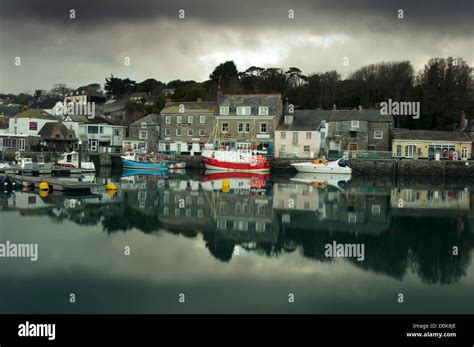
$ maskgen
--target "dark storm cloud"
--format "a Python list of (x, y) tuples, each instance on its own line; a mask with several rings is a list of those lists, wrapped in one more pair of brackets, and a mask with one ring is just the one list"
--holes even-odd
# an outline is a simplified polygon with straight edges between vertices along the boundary
[[(69, 9), (75, 9), (77, 21), (82, 24), (81, 30), (87, 30), (125, 23), (140, 23), (165, 19), (177, 19), (179, 9), (185, 9), (187, 19), (201, 21), (209, 24), (239, 26), (260, 26), (277, 25), (287, 18), (288, 9), (295, 9), (295, 25), (324, 25), (330, 27), (358, 27), (362, 24), (387, 21), (392, 23), (396, 18), (396, 11), (403, 8), (406, 18), (405, 24), (412, 28), (417, 26), (427, 29), (464, 31), (468, 29), (472, 34), (472, 21), (474, 4), (472, 0), (340, 0), (336, 1), (332, 0), (319, 1), (311, 0), (263, 0), (257, 1), (251, 0), (119, 0), (1, 0), (0, 15), (1, 20), (9, 20), (13, 18), (24, 21), (35, 21), (54, 26), (70, 26)], [(313, 22), (317, 18), (319, 23)]]
[[(180, 78), (185, 79), (205, 80), (216, 65), (226, 60), (234, 60), (241, 71), (252, 65), (286, 68), (297, 65), (307, 74), (335, 69), (344, 76), (361, 66), (382, 61), (410, 60), (416, 69), (420, 69), (432, 56), (460, 56), (472, 64), (473, 40), (473, 0), (433, 1), (409, 0), (394, 1), (382, 0), (290, 0), (83, 0), (0, 0), (0, 92), (17, 92), (51, 87), (54, 83), (63, 82), (73, 87), (92, 82), (104, 83), (104, 79), (111, 73), (139, 81), (151, 77), (164, 81)], [(22, 67), (13, 66), (14, 57), (22, 57)], [(131, 57), (132, 64), (128, 68), (123, 65), (124, 57)], [(185, 20), (178, 20), (179, 9), (185, 9)], [(404, 20), (397, 19), (397, 9), (404, 10)], [(70, 9), (76, 10), (76, 20), (69, 19)], [(287, 17), (289, 9), (294, 10), (295, 18), (291, 20)], [(350, 60), (348, 67), (342, 64), (344, 56)]]

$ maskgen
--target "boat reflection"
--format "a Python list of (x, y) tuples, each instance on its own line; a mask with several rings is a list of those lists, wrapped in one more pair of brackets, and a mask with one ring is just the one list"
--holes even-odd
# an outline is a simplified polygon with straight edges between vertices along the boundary
[(309, 184), (316, 187), (321, 188), (325, 188), (331, 186), (341, 190), (343, 190), (346, 188), (347, 184), (351, 179), (351, 174), (325, 174), (303, 173), (298, 173), (290, 180), (294, 181)]

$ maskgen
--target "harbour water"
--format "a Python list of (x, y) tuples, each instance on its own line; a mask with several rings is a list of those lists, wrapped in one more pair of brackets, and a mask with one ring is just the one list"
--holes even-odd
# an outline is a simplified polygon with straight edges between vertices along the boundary
[[(474, 185), (419, 179), (406, 182), (394, 182), (391, 178), (367, 179), (357, 177), (347, 181), (327, 177), (319, 180), (303, 175), (254, 175), (177, 173), (167, 176), (127, 173), (112, 178), (118, 187), (117, 191), (98, 191), (95, 195), (40, 194), (36, 191), (7, 191), (0, 194), (0, 244), (37, 244), (37, 261), (26, 257), (0, 256), (0, 313), (474, 313), (474, 268), (472, 259), (474, 244)], [(359, 254), (337, 253), (337, 245), (354, 245)]]

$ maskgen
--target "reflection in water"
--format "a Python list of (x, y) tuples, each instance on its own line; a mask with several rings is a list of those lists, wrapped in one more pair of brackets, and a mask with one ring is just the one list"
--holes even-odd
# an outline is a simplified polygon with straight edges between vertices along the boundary
[[(246, 252), (254, 256), (275, 259), (291, 254), (300, 254), (306, 259), (323, 264), (335, 264), (340, 261), (325, 256), (325, 245), (334, 241), (338, 243), (363, 243), (365, 247), (365, 260), (360, 262), (353, 258), (344, 259), (353, 269), (387, 276), (401, 282), (410, 274), (414, 274), (425, 284), (453, 285), (466, 276), (471, 265), (471, 257), (474, 240), (470, 187), (423, 186), (418, 184), (393, 187), (392, 182), (372, 184), (365, 182), (329, 177), (316, 181), (311, 177), (299, 175), (293, 179), (277, 178), (264, 174), (222, 173), (209, 172), (202, 176), (189, 176), (182, 172), (169, 176), (144, 174), (123, 176), (117, 180), (120, 189), (114, 194), (101, 193), (87, 196), (66, 196), (52, 194), (42, 197), (33, 192), (3, 192), (0, 201), (1, 214), (17, 210), (22, 217), (46, 215), (55, 223), (72, 222), (82, 226), (98, 225), (108, 234), (136, 230), (156, 236), (172, 234), (194, 239), (200, 239), (213, 257), (225, 264), (231, 264), (240, 252)], [(453, 246), (457, 247), (457, 255), (453, 256)]]

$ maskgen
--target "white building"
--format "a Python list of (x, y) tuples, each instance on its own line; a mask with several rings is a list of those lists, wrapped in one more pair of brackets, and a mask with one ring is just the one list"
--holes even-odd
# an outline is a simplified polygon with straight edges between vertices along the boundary
[(67, 128), (75, 131), (76, 135), (88, 151), (93, 152), (117, 152), (121, 150), (126, 133), (126, 127), (115, 124), (109, 120), (102, 117), (73, 116), (69, 115), (65, 117), (63, 122)]
[(20, 113), (14, 116), (9, 119), (9, 128), (8, 133), (15, 135), (38, 136), (39, 132), (46, 123), (54, 122), (58, 122), (59, 119), (43, 111), (35, 109), (31, 109)]

